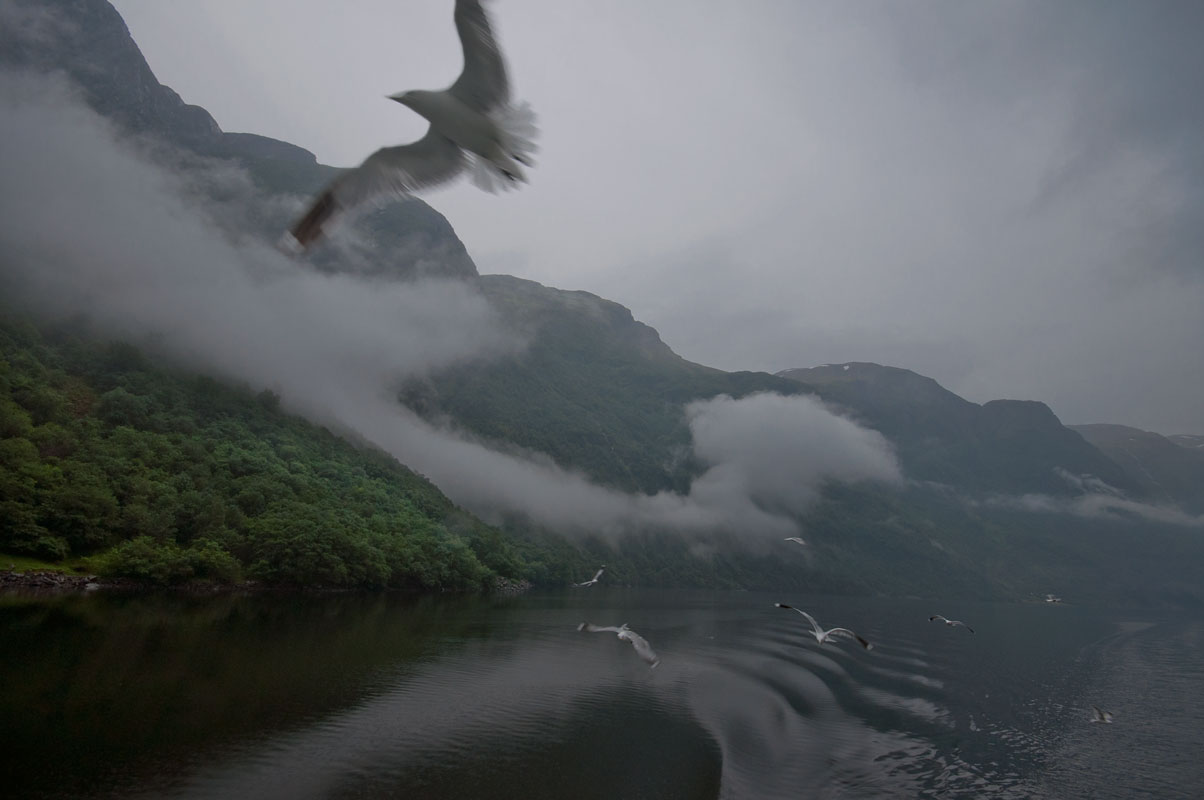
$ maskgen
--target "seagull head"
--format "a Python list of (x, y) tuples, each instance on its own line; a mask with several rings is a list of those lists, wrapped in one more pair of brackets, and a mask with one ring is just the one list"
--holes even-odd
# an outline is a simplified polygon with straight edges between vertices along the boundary
[(432, 104), (433, 96), (439, 93), (421, 90), (412, 90), (390, 95), (388, 98), (404, 105), (422, 114), (424, 109), (429, 108)]
[(386, 97), (389, 99), (410, 107), (412, 107), (414, 91), (403, 91)]

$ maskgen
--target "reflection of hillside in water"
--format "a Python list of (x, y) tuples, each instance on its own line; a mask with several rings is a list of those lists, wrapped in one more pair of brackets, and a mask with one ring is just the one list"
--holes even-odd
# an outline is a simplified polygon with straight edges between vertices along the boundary
[[(571, 592), (502, 599), (339, 595), (91, 596), (38, 601), (8, 599), (0, 609), (5, 646), (0, 662), (5, 693), (3, 747), (11, 787), (23, 796), (334, 797), (919, 797), (1063, 797), (1087, 778), (1065, 768), (1063, 752), (1086, 764), (1101, 754), (1083, 711), (1095, 702), (1111, 707), (1125, 731), (1146, 730), (1160, 720), (1142, 718), (1142, 707), (1165, 708), (1184, 692), (1200, 690), (1204, 672), (1183, 669), (1178, 633), (1162, 639), (1164, 626), (1121, 628), (1108, 617), (1082, 607), (970, 604), (949, 610), (975, 622), (977, 637), (957, 637), (927, 622), (928, 604), (917, 601), (790, 597), (823, 619), (853, 625), (875, 643), (868, 653), (852, 643), (817, 646), (790, 616), (773, 614), (774, 597), (752, 593), (694, 593), (603, 589), (586, 595)], [(577, 632), (581, 620), (637, 626), (663, 659), (652, 671), (622, 641)], [(1139, 655), (1143, 685), (1160, 697), (1127, 697), (1112, 673)], [(1166, 733), (1189, 742), (1200, 730), (1172, 726)], [(1169, 787), (1177, 780), (1173, 763), (1160, 780)], [(1174, 668), (1152, 677), (1164, 656)]]

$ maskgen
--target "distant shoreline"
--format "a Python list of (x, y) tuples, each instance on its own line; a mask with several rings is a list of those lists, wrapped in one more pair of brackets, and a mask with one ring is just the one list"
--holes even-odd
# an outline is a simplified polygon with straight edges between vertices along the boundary
[[(209, 594), (232, 592), (285, 592), (332, 593), (399, 591), (395, 589), (370, 589), (306, 585), (266, 584), (255, 581), (245, 581), (229, 584), (206, 582), (191, 582), (169, 585), (123, 578), (107, 578), (94, 575), (72, 575), (52, 570), (22, 570), (0, 569), (0, 594), (30, 592), (42, 594), (65, 593), (84, 593), (103, 590), (138, 591), (158, 591)], [(530, 582), (498, 577), (486, 594), (500, 596), (514, 596), (524, 594), (533, 588)], [(435, 593), (414, 591), (413, 594)]]

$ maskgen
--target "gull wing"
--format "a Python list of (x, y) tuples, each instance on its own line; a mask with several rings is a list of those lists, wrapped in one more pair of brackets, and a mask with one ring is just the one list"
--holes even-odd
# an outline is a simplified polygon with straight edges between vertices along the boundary
[(811, 624), (817, 637), (821, 637), (824, 633), (824, 632), (815, 619), (808, 613), (796, 607), (780, 603), (776, 603), (777, 607), (793, 610), (805, 617)]
[(578, 627), (578, 631), (597, 632), (613, 632), (620, 634), (628, 630), (624, 627), (610, 626), (600, 626), (587, 622), (581, 622)]
[(867, 650), (872, 649), (872, 644), (861, 636), (846, 628), (834, 628), (826, 632), (826, 635), (830, 637), (839, 634), (850, 636), (855, 639)]
[(596, 573), (591, 580), (596, 582), (604, 572), (604, 568), (600, 568)]
[(629, 629), (622, 631), (618, 634), (619, 638), (625, 639), (631, 642), (636, 652), (642, 660), (650, 664), (650, 667), (654, 668), (660, 663), (660, 659), (652, 649), (648, 642), (642, 636)]
[(482, 7), (480, 0), (457, 0), (454, 15), (455, 24), (462, 46), (464, 58), (464, 67), (459, 77), (447, 91), (471, 108), (482, 113), (507, 103), (511, 94), (504, 61), (487, 14)]
[(380, 149), (367, 158), (360, 166), (336, 178), (312, 204), (309, 210), (290, 231), (300, 249), (306, 248), (323, 235), (328, 225), (338, 213), (390, 196), (404, 195), (445, 182), (456, 176), (465, 167), (465, 155), (458, 146), (431, 128), (424, 137), (410, 144)]
[(939, 615), (934, 615), (929, 617), (929, 621), (939, 621), (947, 623), (949, 620), (941, 615), (937, 614)]

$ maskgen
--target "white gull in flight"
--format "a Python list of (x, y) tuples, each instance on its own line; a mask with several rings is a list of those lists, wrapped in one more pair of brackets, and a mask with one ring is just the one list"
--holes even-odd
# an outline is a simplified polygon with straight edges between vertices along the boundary
[(578, 583), (572, 584), (576, 587), (590, 586), (596, 584), (603, 573), (606, 565), (602, 565), (595, 574), (592, 579)]
[(938, 614), (929, 617), (929, 621), (939, 621), (944, 623), (945, 625), (953, 627), (960, 626), (966, 628), (970, 633), (974, 633), (974, 631), (970, 626), (963, 622), (958, 620), (951, 620), (943, 616)]
[(840, 627), (827, 630), (823, 630), (815, 619), (805, 611), (792, 606), (780, 603), (775, 603), (776, 607), (793, 610), (805, 617), (811, 624), (813, 628), (813, 635), (821, 645), (838, 635), (847, 635), (857, 640), (867, 650), (872, 649), (872, 644), (862, 637), (849, 629)]
[(783, 540), (788, 541), (792, 541), (804, 546), (807, 544), (802, 538), (798, 537), (787, 537)]
[(578, 631), (597, 632), (615, 632), (620, 639), (630, 642), (641, 659), (648, 663), (654, 669), (660, 662), (659, 658), (645, 639), (635, 632), (629, 629), (626, 622), (619, 626), (599, 626), (586, 622), (581, 622), (578, 627)]
[(1110, 712), (1102, 710), (1096, 706), (1092, 706), (1093, 715), (1091, 721), (1093, 723), (1111, 724), (1113, 721), (1113, 714)]
[(522, 166), (530, 166), (536, 133), (535, 116), (527, 103), (513, 104), (504, 60), (480, 0), (455, 0), (454, 22), (463, 48), (464, 66), (459, 78), (447, 89), (439, 91), (413, 90), (389, 96), (424, 117), (431, 123), (425, 136), (409, 144), (379, 149), (357, 167), (337, 177), (313, 203), (308, 211), (281, 240), (281, 248), (300, 253), (320, 238), (335, 215), (366, 203), (405, 195), (449, 181), (468, 167), (477, 186), (488, 191), (512, 188), (526, 179)]

